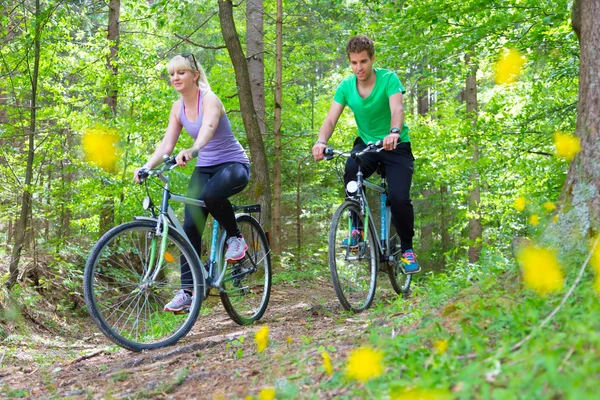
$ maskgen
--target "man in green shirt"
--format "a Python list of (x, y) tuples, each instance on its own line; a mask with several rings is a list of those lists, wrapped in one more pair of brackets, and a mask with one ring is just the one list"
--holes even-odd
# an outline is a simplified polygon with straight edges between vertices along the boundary
[[(353, 152), (358, 152), (364, 149), (367, 143), (382, 140), (384, 151), (367, 153), (361, 157), (363, 174), (366, 179), (375, 172), (379, 163), (385, 167), (388, 184), (388, 197), (397, 233), (401, 240), (402, 256), (405, 260), (405, 272), (410, 273), (420, 272), (420, 267), (413, 251), (414, 221), (414, 213), (410, 195), (410, 190), (414, 168), (410, 141), (407, 126), (404, 122), (404, 114), (402, 96), (405, 90), (395, 72), (373, 67), (374, 59), (374, 42), (366, 36), (354, 36), (348, 42), (346, 48), (353, 74), (344, 79), (338, 87), (329, 111), (320, 129), (318, 139), (311, 151), (316, 161), (324, 159), (323, 153), (345, 106), (349, 106), (353, 112), (358, 130), (358, 136), (354, 142)], [(348, 157), (344, 177), (344, 183), (355, 180), (358, 167), (354, 159)]]

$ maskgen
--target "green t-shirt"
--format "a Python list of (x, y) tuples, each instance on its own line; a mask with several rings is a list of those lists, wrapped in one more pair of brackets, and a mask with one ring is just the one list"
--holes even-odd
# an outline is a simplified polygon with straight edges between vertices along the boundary
[[(344, 106), (348, 106), (353, 111), (358, 130), (359, 135), (365, 143), (381, 140), (389, 134), (391, 126), (391, 112), (389, 104), (389, 97), (396, 93), (405, 93), (405, 89), (397, 76), (395, 72), (386, 69), (374, 68), (376, 75), (376, 81), (373, 89), (370, 95), (365, 99), (360, 96), (357, 87), (357, 77), (353, 74), (344, 79), (338, 87), (334, 96), (334, 101)], [(399, 142), (410, 142), (408, 126), (404, 122), (401, 131)]]

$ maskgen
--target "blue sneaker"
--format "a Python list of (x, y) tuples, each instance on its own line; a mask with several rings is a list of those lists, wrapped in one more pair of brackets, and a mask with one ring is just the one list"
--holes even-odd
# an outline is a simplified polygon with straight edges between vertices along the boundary
[(418, 264), (416, 255), (411, 248), (402, 253), (401, 262), (402, 260), (404, 270), (406, 274), (412, 274), (417, 273), (421, 271), (420, 265)]
[(351, 232), (351, 236), (349, 239), (348, 237), (341, 242), (341, 247), (346, 248), (350, 245), (350, 248), (357, 248), (360, 241), (361, 243), (362, 239), (362, 234), (358, 229), (354, 228), (353, 228)]

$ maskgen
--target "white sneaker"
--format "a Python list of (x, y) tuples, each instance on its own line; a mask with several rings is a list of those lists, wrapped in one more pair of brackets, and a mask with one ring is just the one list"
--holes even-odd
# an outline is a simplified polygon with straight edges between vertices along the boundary
[(190, 308), (193, 298), (193, 296), (191, 296), (186, 292), (182, 289), (178, 290), (180, 291), (175, 291), (176, 295), (171, 301), (164, 306), (164, 311), (171, 312), (176, 312), (188, 309)]
[(240, 260), (245, 257), (245, 253), (248, 247), (243, 237), (232, 236), (228, 239), (226, 243), (227, 243), (227, 250), (225, 256), (227, 262)]

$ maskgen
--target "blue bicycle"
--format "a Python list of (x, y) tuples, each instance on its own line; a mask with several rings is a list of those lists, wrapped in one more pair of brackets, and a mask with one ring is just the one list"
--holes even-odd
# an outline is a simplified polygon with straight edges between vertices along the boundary
[[(356, 153), (341, 152), (330, 148), (325, 148), (325, 159), (330, 160), (336, 155), (357, 160), (358, 168), (356, 179), (348, 183), (346, 189), (348, 196), (338, 208), (332, 218), (329, 236), (329, 249), (328, 254), (331, 277), (337, 297), (344, 309), (358, 313), (370, 307), (375, 295), (378, 271), (387, 272), (394, 290), (399, 294), (404, 294), (409, 291), (412, 275), (404, 273), (404, 261), (401, 256), (400, 239), (394, 228), (390, 206), (387, 201), (387, 183), (384, 168), (379, 169), (381, 180), (380, 184), (373, 183), (363, 178), (361, 163), (361, 156), (368, 152), (382, 151), (382, 143), (375, 144), (369, 143), (365, 149)], [(380, 230), (378, 235), (366, 194), (366, 188), (379, 192), (380, 204)]]
[[(140, 171), (139, 177), (144, 181), (147, 194), (142, 206), (151, 212), (152, 217), (135, 217), (134, 221), (114, 227), (101, 237), (88, 258), (84, 274), (84, 293), (88, 311), (99, 328), (110, 340), (127, 349), (134, 351), (153, 349), (174, 344), (192, 329), (204, 300), (212, 287), (217, 290), (226, 311), (235, 322), (241, 325), (251, 324), (262, 317), (267, 307), (270, 295), (272, 274), (269, 242), (261, 225), (251, 214), (260, 212), (260, 205), (234, 206), (238, 226), (248, 246), (245, 257), (232, 263), (225, 262), (226, 234), (215, 220), (212, 227), (210, 255), (204, 264), (188, 239), (169, 202), (174, 201), (203, 207), (205, 202), (171, 193), (168, 172), (177, 167), (174, 157), (165, 156), (163, 164), (154, 170)], [(181, 313), (165, 312), (163, 307), (180, 288), (192, 292), (192, 301), (188, 309)], [(158, 208), (153, 204), (148, 187), (150, 181), (157, 183), (156, 178), (162, 182), (162, 198)], [(181, 267), (184, 263), (190, 267), (185, 286), (181, 276)]]

